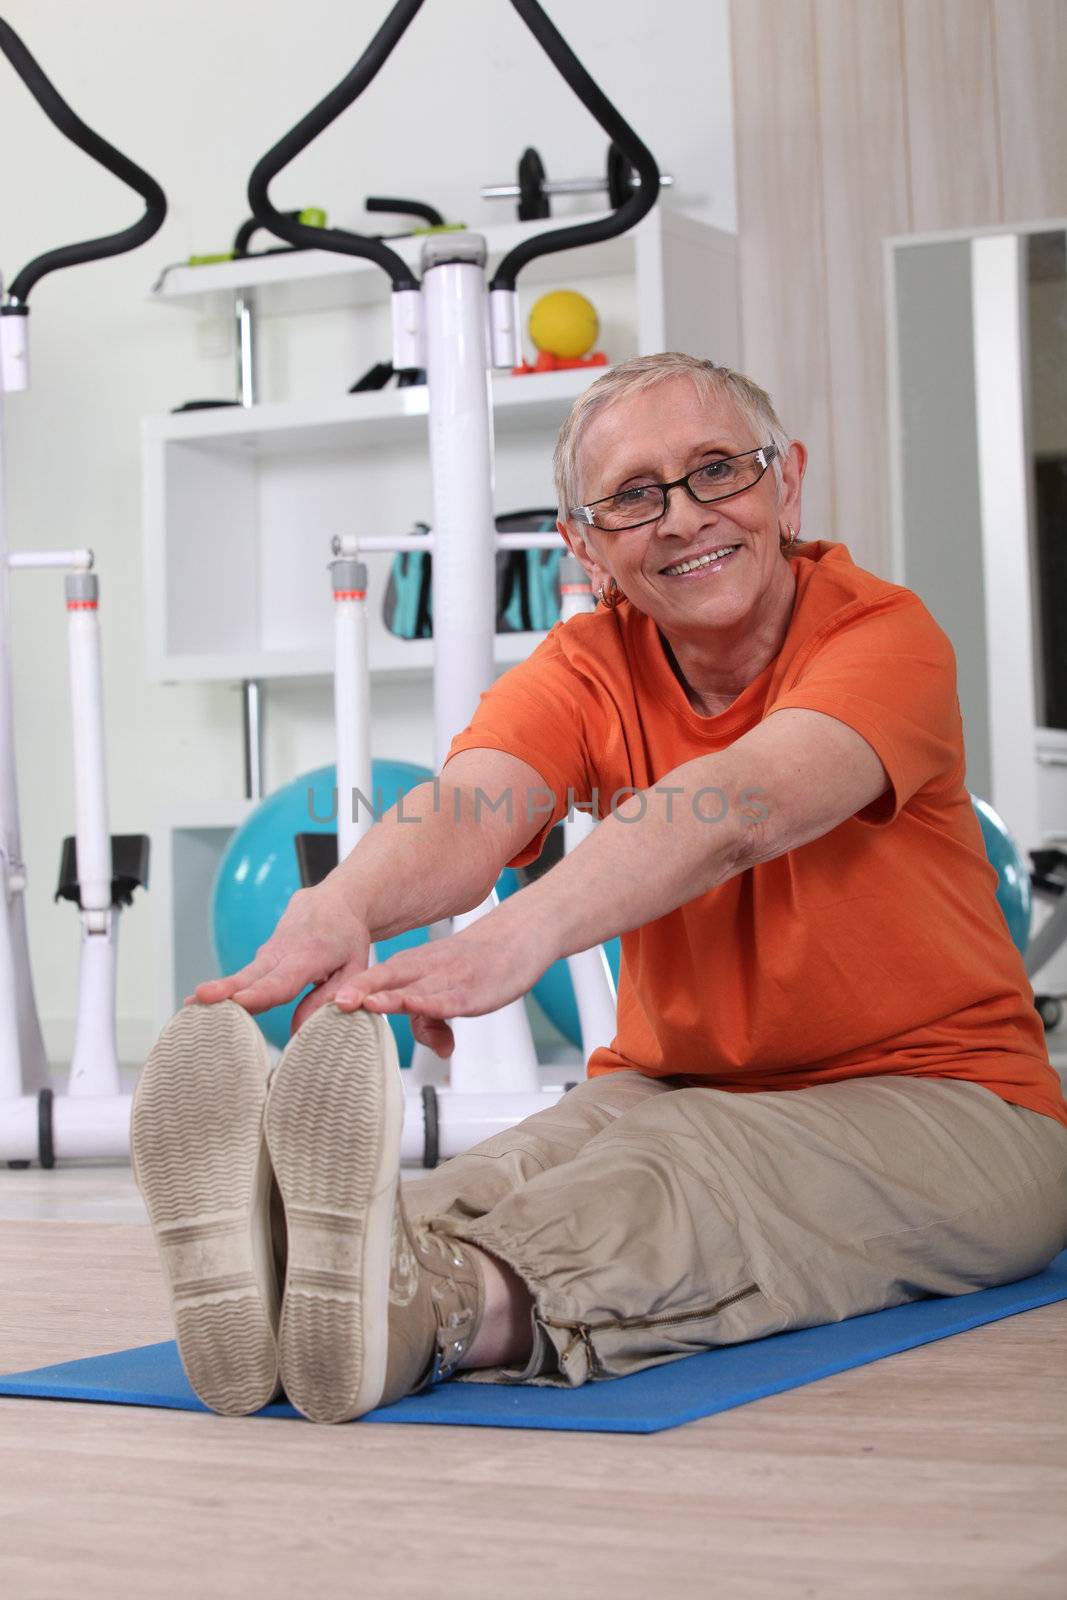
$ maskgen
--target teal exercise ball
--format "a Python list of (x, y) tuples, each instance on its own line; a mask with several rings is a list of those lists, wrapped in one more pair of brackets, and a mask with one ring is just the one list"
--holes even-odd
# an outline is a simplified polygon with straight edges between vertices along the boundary
[(973, 795), (972, 801), (979, 820), (988, 859), (998, 873), (997, 899), (1003, 912), (1014, 943), (1021, 953), (1025, 953), (1029, 941), (1032, 909), (1032, 894), (1029, 870), (1014, 840), (999, 814), (986, 802)]
[[(215, 954), (220, 971), (228, 975), (247, 965), (272, 935), (293, 894), (301, 887), (295, 840), (297, 833), (336, 833), (336, 768), (331, 765), (303, 774), (268, 797), (233, 835), (219, 864), (212, 890), (211, 921)], [(400, 795), (434, 777), (428, 769), (406, 762), (373, 761), (371, 800), (376, 814), (393, 807)], [(255, 1018), (269, 1041), (281, 1050), (289, 1040), (292, 1015), (302, 995)], [(417, 929), (375, 945), (380, 959), (428, 939), (427, 930)], [(413, 1041), (407, 1017), (389, 1016), (403, 1066), (410, 1064)]]

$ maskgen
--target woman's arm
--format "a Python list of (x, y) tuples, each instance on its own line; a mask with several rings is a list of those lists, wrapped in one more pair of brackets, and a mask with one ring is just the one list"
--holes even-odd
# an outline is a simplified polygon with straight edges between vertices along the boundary
[(570, 855), (508, 905), (554, 930), (555, 957), (571, 954), (663, 916), (748, 868), (773, 859), (818, 838), (879, 798), (889, 785), (885, 768), (870, 744), (845, 723), (820, 712), (792, 708), (771, 715), (727, 749), (680, 765), (652, 788), (627, 800)]
[(410, 1012), (439, 1019), (490, 1012), (527, 991), (553, 961), (661, 917), (742, 871), (816, 839), (879, 798), (889, 785), (886, 770), (871, 745), (844, 722), (820, 712), (791, 708), (772, 715), (725, 750), (687, 762), (623, 804), (555, 868), (470, 927), (433, 945), (399, 953), (371, 971), (348, 976), (337, 997), (341, 1007)]

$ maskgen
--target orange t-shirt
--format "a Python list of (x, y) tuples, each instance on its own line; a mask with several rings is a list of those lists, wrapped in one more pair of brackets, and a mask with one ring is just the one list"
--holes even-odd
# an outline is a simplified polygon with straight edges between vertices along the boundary
[(856, 730), (881, 757), (892, 786), (882, 798), (822, 837), (750, 869), (621, 938), (617, 1031), (611, 1047), (592, 1052), (589, 1075), (627, 1068), (743, 1092), (795, 1089), (876, 1074), (965, 1079), (1067, 1125), (1067, 1103), (1049, 1058), (1025, 969), (995, 897), (997, 882), (964, 781), (965, 761), (953, 649), (917, 595), (857, 567), (839, 543), (809, 542), (791, 552), (797, 594), (782, 650), (726, 710), (709, 718), (694, 712), (673, 672), (656, 624), (628, 602), (557, 625), (539, 647), (484, 694), (471, 724), (453, 740), (450, 753), (487, 746), (528, 761), (556, 797), (553, 812), (512, 866), (537, 858), (547, 832), (573, 804), (594, 798), (599, 816), (686, 762), (728, 746), (775, 710), (795, 706), (829, 714)]

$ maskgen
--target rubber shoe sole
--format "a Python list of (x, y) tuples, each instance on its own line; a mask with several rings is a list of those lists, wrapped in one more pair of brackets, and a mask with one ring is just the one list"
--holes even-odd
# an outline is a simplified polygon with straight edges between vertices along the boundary
[(312, 1421), (335, 1424), (361, 1415), (377, 1406), (384, 1387), (388, 1349), (390, 1262), (404, 1111), (404, 1091), (391, 1029), (384, 1017), (363, 1011), (344, 1013), (329, 1004), (314, 1014), (289, 1044), (271, 1079), (265, 1121), (270, 1156), (287, 1217), (288, 1255), (278, 1339), (281, 1378), (288, 1400)]
[(165, 1026), (140, 1075), (132, 1107), (131, 1151), (135, 1175), (148, 1210), (171, 1297), (179, 1352), (192, 1389), (206, 1406), (228, 1416), (258, 1412), (278, 1390), (276, 1331), (279, 1299), (271, 1246), (269, 1210), (270, 1165), (262, 1132), (269, 1059), (259, 1028), (242, 1008), (229, 1001), (210, 1006), (187, 1005)]

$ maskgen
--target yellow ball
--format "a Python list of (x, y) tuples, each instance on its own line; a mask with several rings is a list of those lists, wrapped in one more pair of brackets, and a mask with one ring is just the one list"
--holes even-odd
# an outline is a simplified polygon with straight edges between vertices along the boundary
[(534, 345), (540, 350), (562, 359), (574, 359), (584, 356), (595, 345), (599, 331), (599, 323), (596, 309), (585, 296), (572, 290), (557, 290), (544, 295), (534, 304), (529, 317), (528, 330)]

